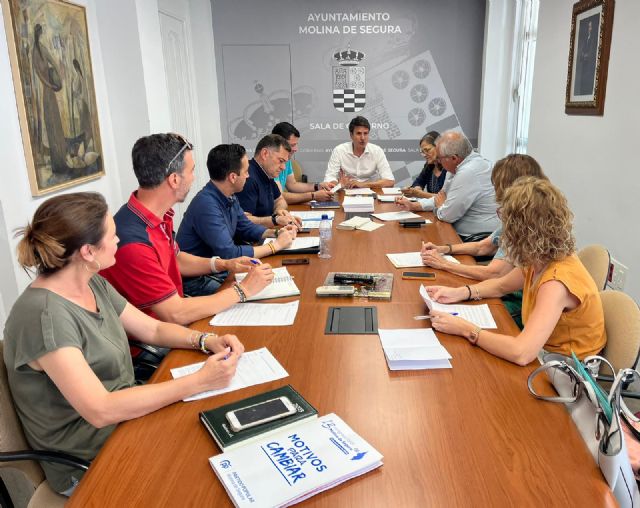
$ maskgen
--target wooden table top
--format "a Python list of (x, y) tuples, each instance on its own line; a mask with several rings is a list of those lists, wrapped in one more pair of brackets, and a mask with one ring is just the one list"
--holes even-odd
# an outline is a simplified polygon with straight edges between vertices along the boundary
[[(614, 497), (563, 406), (539, 401), (528, 393), (526, 380), (534, 365), (522, 368), (495, 357), (459, 338), (439, 333), (439, 339), (452, 356), (453, 369), (389, 372), (377, 335), (324, 335), (328, 307), (338, 305), (377, 305), (379, 328), (427, 328), (430, 322), (411, 319), (427, 310), (417, 293), (421, 281), (400, 279), (402, 270), (395, 269), (384, 253), (418, 251), (422, 239), (444, 244), (459, 241), (452, 227), (426, 214), (435, 223), (408, 230), (391, 221), (375, 232), (333, 230), (332, 258), (328, 261), (309, 254), (310, 265), (287, 266), (301, 291), (300, 306), (293, 327), (216, 327), (216, 333), (236, 333), (248, 351), (266, 346), (290, 374), (287, 378), (198, 401), (179, 402), (147, 416), (118, 425), (75, 492), (68, 506), (233, 506), (206, 459), (221, 452), (197, 418), (199, 412), (291, 383), (321, 414), (336, 413), (385, 456), (383, 467), (304, 501), (305, 506), (519, 506), (562, 505), (615, 506)], [(329, 271), (391, 272), (395, 275), (392, 301), (316, 297), (315, 292)], [(158, 383), (172, 378), (168, 369), (204, 359), (198, 351), (172, 351), (151, 380)], [(486, 300), (501, 331), (517, 334), (517, 329), (500, 300)], [(437, 280), (425, 284), (458, 285), (468, 280), (437, 270)], [(201, 330), (213, 330), (205, 318), (192, 326)], [(395, 205), (376, 203), (376, 211), (394, 211)], [(285, 256), (273, 256), (265, 260), (278, 267)], [(342, 210), (337, 210), (334, 225), (343, 219)], [(459, 257), (462, 262), (474, 263), (471, 257)]]

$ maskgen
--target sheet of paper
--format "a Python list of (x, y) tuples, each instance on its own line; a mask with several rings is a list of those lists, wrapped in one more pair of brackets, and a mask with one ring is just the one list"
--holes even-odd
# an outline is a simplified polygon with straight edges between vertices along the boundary
[(484, 329), (493, 329), (498, 328), (487, 304), (476, 305), (444, 304), (436, 302), (429, 296), (423, 284), (420, 289), (420, 294), (429, 309), (454, 314)]
[(342, 190), (342, 185), (343, 184), (339, 183), (338, 184), (334, 186), (331, 190), (332, 193), (335, 193), (341, 190)]
[[(258, 293), (248, 298), (248, 301), (252, 301), (300, 295), (299, 289), (296, 285), (292, 277), (289, 273), (286, 267), (278, 267), (273, 269), (274, 277), (271, 283), (264, 288)], [(238, 282), (241, 282), (247, 275), (247, 273), (237, 273), (235, 277)]]
[(377, 194), (377, 198), (380, 202), (384, 202), (393, 203), (399, 197), (396, 195)]
[[(283, 251), (302, 249), (317, 247), (320, 245), (320, 241), (319, 237), (310, 237), (298, 237), (294, 239), (292, 243), (287, 249), (283, 249)], [(265, 245), (274, 241), (275, 241), (275, 238), (267, 238), (264, 242)]]
[[(385, 254), (396, 268), (400, 268), (421, 267), (425, 266), (422, 261), (420, 252), (409, 252), (405, 253), (391, 253)], [(458, 260), (452, 256), (448, 255), (442, 255), (445, 259), (453, 263), (460, 264)]]
[(450, 360), (451, 356), (438, 340), (431, 328), (422, 328), (420, 329), (379, 329), (378, 332), (384, 352), (391, 370), (407, 370), (441, 368), (451, 368)]
[[(288, 376), (287, 372), (266, 347), (257, 350), (246, 352), (242, 355), (238, 362), (236, 372), (229, 385), (225, 388), (203, 392), (184, 399), (184, 401), (190, 401), (197, 400), (209, 397), (255, 385), (283, 378)], [(174, 379), (182, 377), (196, 372), (202, 368), (205, 362), (201, 362), (171, 369), (171, 373)]]
[(353, 188), (351, 189), (345, 189), (345, 194), (346, 196), (367, 195), (372, 195), (376, 193), (370, 188)]
[(300, 226), (304, 229), (319, 229), (320, 221), (318, 220), (303, 220), (302, 222), (302, 226)]
[(327, 215), (329, 220), (333, 220), (335, 215), (335, 211), (331, 210), (325, 211), (292, 211), (290, 215), (296, 216), (300, 218), (304, 221), (310, 221), (314, 220), (319, 222), (322, 218), (323, 215)]
[(382, 192), (387, 195), (398, 195), (402, 194), (401, 188), (393, 187), (389, 188), (382, 188)]
[[(381, 220), (386, 221), (404, 220), (407, 219), (420, 218), (422, 217), (412, 212), (406, 211), (399, 211), (397, 212), (393, 212), (379, 213), (371, 214), (375, 217)], [(432, 221), (426, 220), (426, 223), (430, 223)]]
[(251, 303), (237, 304), (213, 317), (209, 324), (215, 326), (288, 326), (293, 324), (295, 320), (299, 305), (299, 300), (282, 304), (265, 304)]
[(380, 223), (376, 223), (372, 221), (370, 221), (359, 227), (356, 229), (363, 231), (371, 232), (376, 230), (384, 226), (385, 224)]

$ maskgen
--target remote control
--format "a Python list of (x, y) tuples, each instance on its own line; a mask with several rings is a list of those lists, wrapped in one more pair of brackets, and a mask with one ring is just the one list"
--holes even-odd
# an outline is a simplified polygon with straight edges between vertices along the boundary
[(347, 285), (356, 283), (361, 284), (373, 284), (375, 280), (373, 276), (368, 274), (358, 273), (336, 273), (334, 276), (334, 283), (343, 285)]
[(355, 286), (321, 286), (316, 289), (316, 296), (350, 296), (354, 295), (355, 291)]

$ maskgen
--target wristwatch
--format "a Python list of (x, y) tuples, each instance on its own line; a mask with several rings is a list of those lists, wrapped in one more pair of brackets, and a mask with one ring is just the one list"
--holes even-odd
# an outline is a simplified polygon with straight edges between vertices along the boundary
[(277, 213), (276, 215), (275, 213), (271, 215), (271, 219), (274, 226), (276, 226), (278, 224), (277, 221)]
[(319, 184), (320, 183), (314, 183), (314, 191), (318, 191), (320, 187)]

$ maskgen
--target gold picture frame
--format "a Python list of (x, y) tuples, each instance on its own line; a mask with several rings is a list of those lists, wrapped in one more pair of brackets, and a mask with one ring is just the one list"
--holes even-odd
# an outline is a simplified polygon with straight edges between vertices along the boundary
[(606, 91), (606, 87), (613, 23), (615, 0), (582, 0), (573, 5), (570, 44), (566, 90), (565, 113), (575, 115), (603, 115)]
[(3, 10), (17, 105), (27, 168), (32, 194), (38, 196), (96, 179), (105, 174), (86, 17), (86, 8), (63, 0), (1, 0)]

